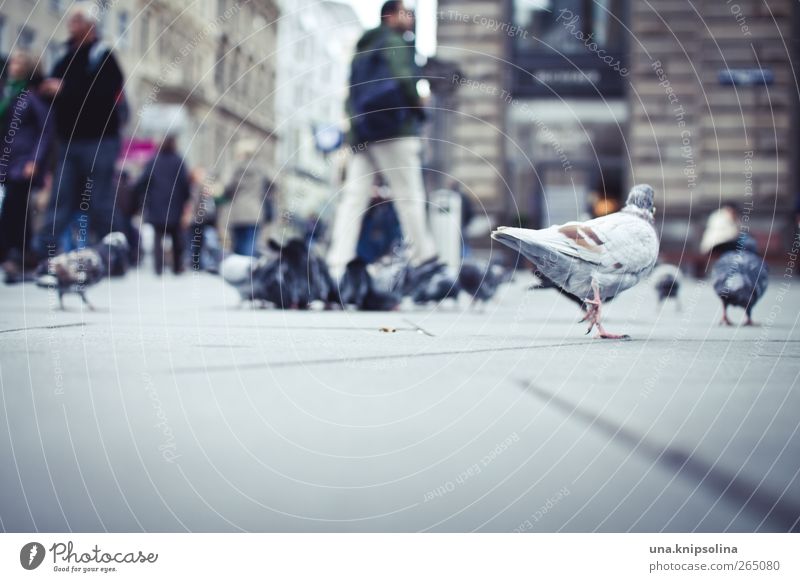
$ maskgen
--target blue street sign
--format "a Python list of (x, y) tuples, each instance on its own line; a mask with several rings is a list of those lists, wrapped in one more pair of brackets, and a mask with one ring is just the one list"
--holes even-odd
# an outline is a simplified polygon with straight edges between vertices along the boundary
[(747, 86), (765, 85), (766, 86), (772, 85), (774, 81), (774, 74), (771, 68), (739, 68), (737, 69), (724, 69), (720, 70), (718, 75), (720, 84), (724, 85)]

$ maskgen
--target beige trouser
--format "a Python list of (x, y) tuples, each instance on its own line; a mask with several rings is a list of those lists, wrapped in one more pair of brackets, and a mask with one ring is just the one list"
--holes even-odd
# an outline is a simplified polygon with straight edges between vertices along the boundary
[(428, 230), (426, 220), (426, 200), (420, 163), (421, 141), (416, 136), (389, 140), (369, 145), (368, 152), (361, 151), (354, 154), (347, 167), (346, 181), (336, 213), (328, 257), (328, 263), (333, 277), (341, 277), (348, 262), (355, 258), (362, 221), (372, 195), (375, 175), (378, 171), (387, 181), (405, 240), (410, 246), (412, 265), (417, 265), (436, 256), (435, 244)]

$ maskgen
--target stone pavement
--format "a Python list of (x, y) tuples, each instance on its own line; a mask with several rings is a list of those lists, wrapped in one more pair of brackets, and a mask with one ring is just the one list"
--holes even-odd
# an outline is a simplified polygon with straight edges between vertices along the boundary
[(521, 272), (482, 314), (454, 305), (387, 313), (255, 311), (237, 308), (237, 295), (218, 278), (203, 273), (159, 279), (141, 270), (89, 290), (98, 312), (82, 311), (78, 297), (67, 297), (68, 312), (53, 311), (53, 294), (30, 285), (0, 288), (0, 528), (7, 531), (780, 531), (798, 528), (800, 513), (800, 389), (799, 287), (777, 277), (754, 313), (760, 328), (719, 328), (720, 307), (710, 287), (690, 282), (683, 287), (681, 312), (672, 302), (659, 309), (648, 283), (626, 293), (606, 309), (608, 330), (631, 333), (633, 341), (603, 341), (584, 336), (573, 304), (551, 291), (527, 292), (530, 276)]

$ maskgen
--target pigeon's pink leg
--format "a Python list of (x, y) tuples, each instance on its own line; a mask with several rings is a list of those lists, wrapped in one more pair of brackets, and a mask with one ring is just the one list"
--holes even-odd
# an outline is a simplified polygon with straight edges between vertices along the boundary
[(759, 327), (759, 324), (755, 323), (752, 319), (750, 315), (748, 314), (745, 321), (744, 326), (748, 326)]
[(593, 298), (588, 298), (584, 299), (584, 303), (588, 304), (587, 311), (583, 319), (578, 323), (587, 321), (589, 322), (589, 326), (586, 332), (587, 336), (591, 332), (595, 325), (598, 324), (600, 316), (600, 310), (601, 302), (599, 292), (599, 287), (595, 281), (592, 281), (592, 288), (594, 296)]
[(591, 304), (590, 309), (592, 312), (592, 317), (589, 319), (591, 324), (587, 334), (591, 331), (592, 327), (596, 326), (598, 331), (597, 338), (608, 339), (629, 339), (630, 336), (623, 334), (613, 334), (606, 331), (601, 323), (601, 311), (602, 303), (600, 297), (598, 284), (593, 279), (592, 283), (592, 287), (594, 294), (594, 299), (592, 300), (587, 299), (586, 302)]
[(719, 325), (732, 326), (732, 324), (727, 315), (727, 305), (723, 303), (723, 313), (722, 318)]
[(606, 332), (599, 320), (596, 324), (598, 330), (598, 334), (596, 337), (603, 339), (630, 339), (630, 336), (626, 334), (614, 334)]

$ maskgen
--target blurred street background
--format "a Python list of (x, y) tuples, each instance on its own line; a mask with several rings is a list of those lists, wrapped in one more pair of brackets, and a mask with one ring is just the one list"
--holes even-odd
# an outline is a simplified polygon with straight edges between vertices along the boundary
[[(488, 248), (488, 223), (538, 227), (617, 210), (633, 182), (654, 184), (663, 255), (695, 274), (700, 270), (699, 237), (708, 214), (726, 201), (749, 206), (751, 231), (770, 262), (780, 262), (796, 222), (800, 174), (796, 77), (798, 8), (791, 0), (719, 2), (580, 0), (418, 0), (407, 5), (417, 11), (416, 47), (424, 75), (428, 113), (422, 162), (429, 194), (444, 188), (458, 191), (476, 216), (464, 233), (471, 247)], [(344, 109), (350, 60), (361, 32), (378, 24), (381, 2), (234, 0), (96, 0), (102, 37), (113, 49), (125, 77), (124, 91), (130, 111), (117, 166), (134, 179), (166, 133), (174, 133), (197, 182), (222, 189), (236, 166), (236, 143), (253, 141), (254, 164), (274, 185), (269, 222), (303, 230), (309, 221), (323, 228), (334, 211), (348, 155), (340, 136), (348, 124)], [(60, 55), (70, 1), (7, 0), (0, 7), (0, 52), (22, 49), (39, 56), (46, 73)], [(224, 246), (228, 244), (230, 205), (220, 204), (216, 221)], [(32, 213), (40, 213), (50, 192), (45, 187), (35, 195)]]
[[(391, 16), (412, 26), (392, 31), (412, 57), (420, 114), (420, 155), (389, 160), (425, 181), (418, 231), (430, 233), (432, 257), (408, 257), (397, 209), (413, 192), (395, 192), (379, 170), (370, 175), (371, 205), (341, 232), (358, 240), (357, 259), (418, 284), (448, 275), (442, 295), (384, 294), (379, 305), (337, 308), (332, 292), (308, 301), (253, 293), (255, 266), (274, 276), (291, 257), (286, 241), (303, 241), (299, 270), (307, 281), (323, 271), (352, 162), (365, 151), (348, 141), (351, 62), (360, 38), (381, 23), (381, 0), (98, 0), (90, 2), (6, 0), (0, 4), (0, 126), (0, 261), (5, 281), (0, 290), (0, 531), (797, 531), (800, 514), (799, 292), (795, 280), (800, 212), (800, 4), (787, 0), (416, 0)], [(527, 262), (489, 237), (497, 225), (539, 228), (618, 212), (633, 184), (653, 185), (661, 262), (674, 266), (680, 298), (659, 301), (651, 279), (604, 306), (609, 328), (632, 335), (633, 342), (604, 342), (583, 335), (579, 307), (533, 276)], [(753, 311), (755, 327), (719, 327), (723, 309), (709, 278), (713, 262), (734, 248), (746, 234), (770, 269), (770, 284)], [(497, 277), (486, 304), (446, 295), (467, 263)], [(110, 231), (122, 232), (128, 246), (104, 243)]]

